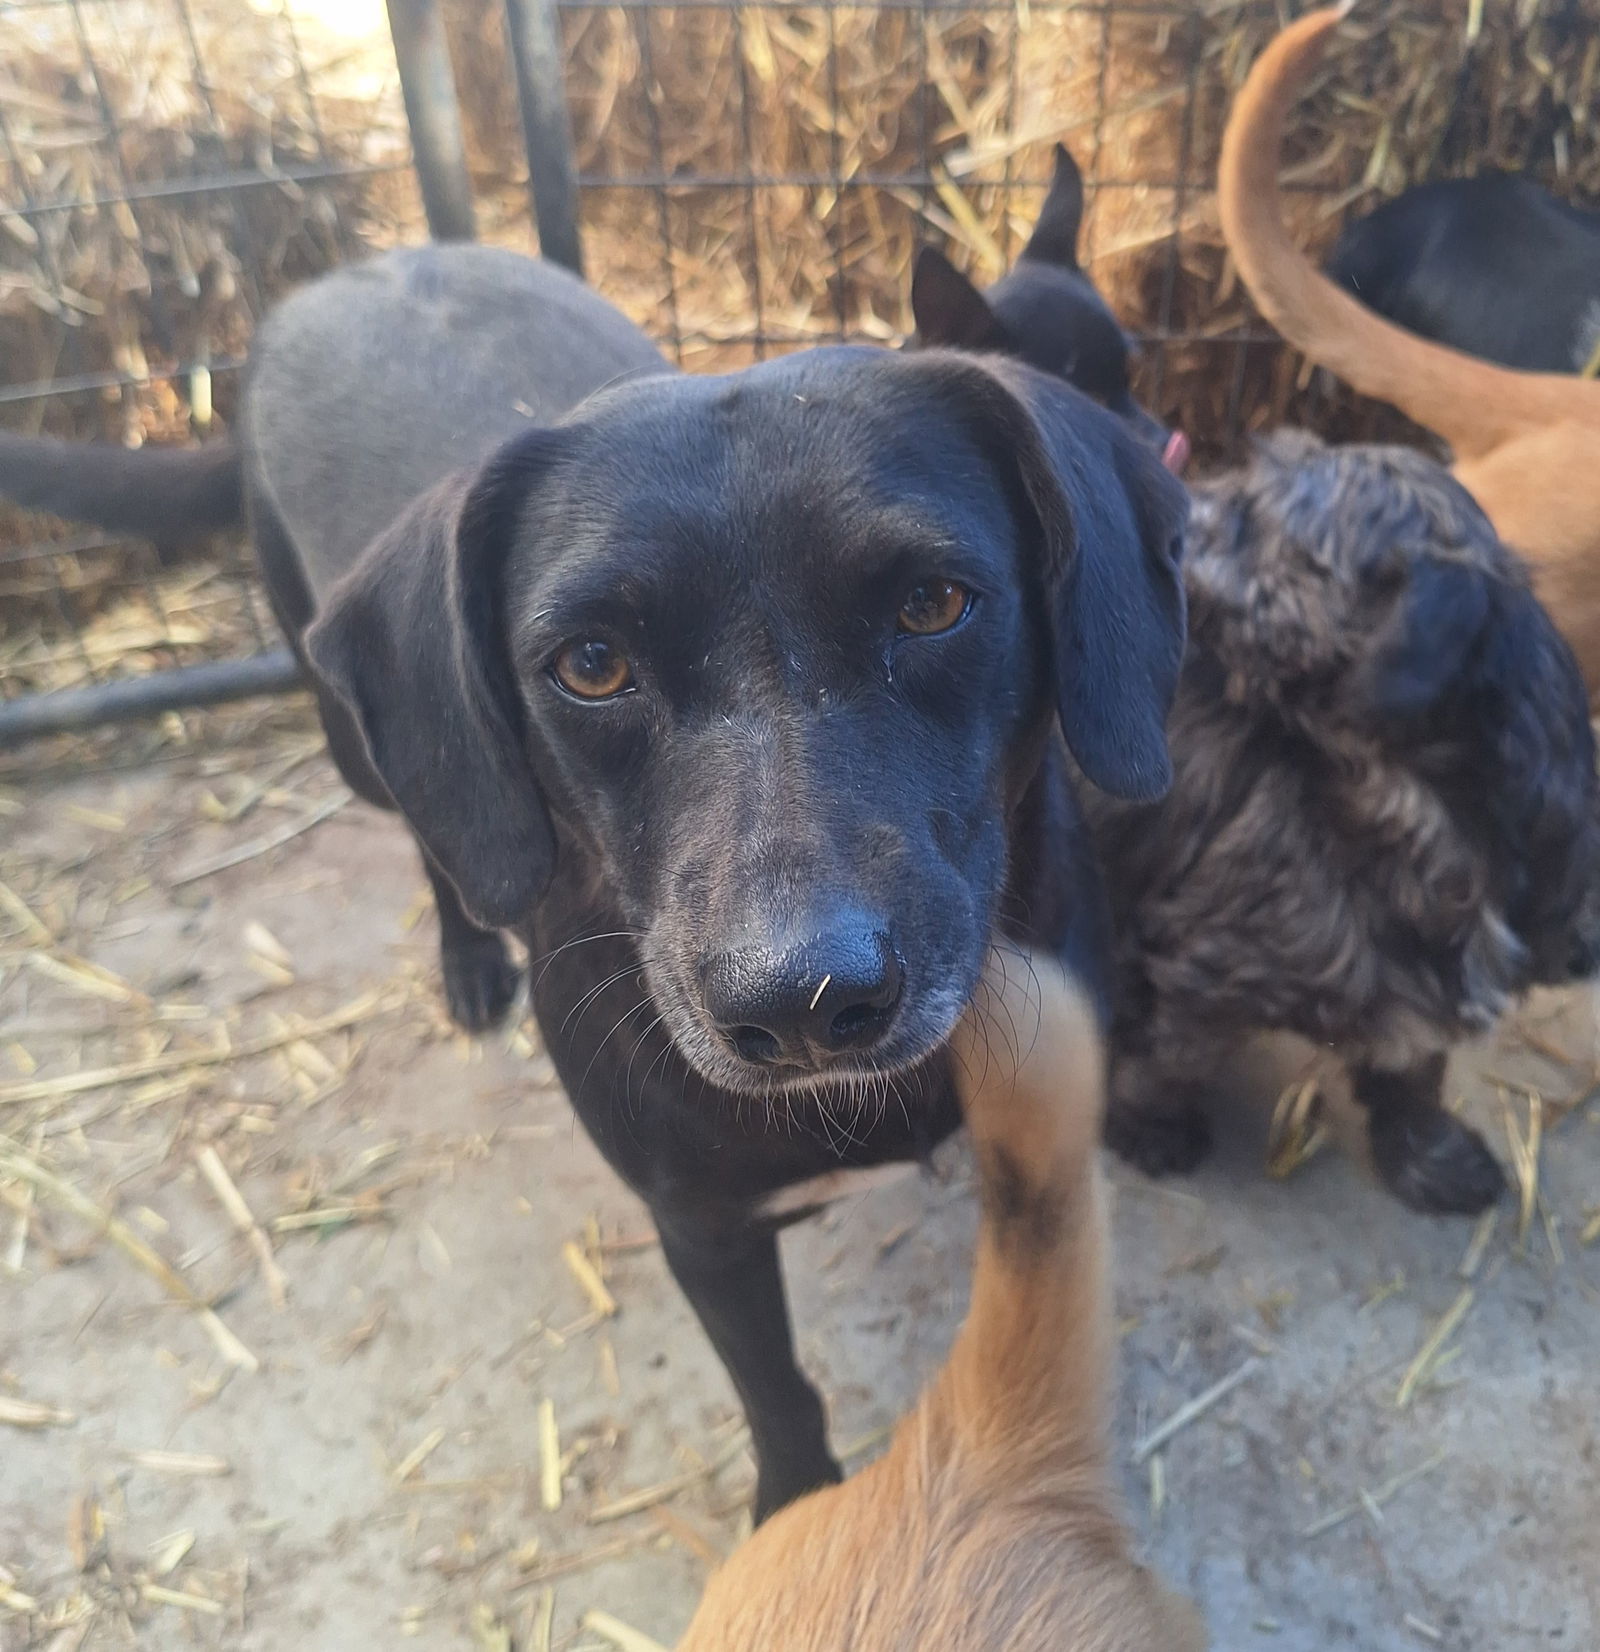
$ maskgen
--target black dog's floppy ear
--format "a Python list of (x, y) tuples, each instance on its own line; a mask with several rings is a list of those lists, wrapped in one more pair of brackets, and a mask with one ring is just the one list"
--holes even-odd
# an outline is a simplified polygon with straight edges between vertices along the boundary
[(919, 249), (914, 265), (911, 292), (911, 304), (919, 341), (926, 346), (937, 346), (978, 351), (1004, 349), (1006, 342), (1004, 332), (979, 289), (936, 248), (926, 245)]
[(1083, 180), (1075, 159), (1063, 144), (1057, 143), (1054, 151), (1055, 161), (1053, 178), (1031, 236), (1020, 255), (1022, 259), (1053, 264), (1074, 271), (1078, 269), (1077, 248), (1084, 208)]
[(1025, 483), (1051, 542), (1070, 552), (1070, 562), (1056, 573), (1055, 634), (1058, 704), (1063, 734), (1088, 780), (1114, 796), (1147, 801), (1163, 795), (1172, 779), (1165, 727), (1181, 671), (1186, 641), (1186, 597), (1181, 568), (1189, 502), (1187, 492), (1151, 450), (1095, 404), (1050, 376), (1029, 375), (1035, 387), (1031, 408), (1040, 443), (1036, 454), (1019, 453)]
[(962, 361), (945, 356), (940, 369), (964, 380), (983, 403), (1002, 461), (1010, 463), (1037, 528), (1052, 622), (1057, 701), (1062, 732), (1085, 778), (1109, 794), (1133, 801), (1159, 798), (1172, 781), (1165, 727), (1182, 665), (1186, 638), (1186, 602), (1181, 566), (1189, 503), (1185, 488), (1121, 422), (1061, 380), (1007, 360)]
[(382, 782), (434, 861), (445, 871), (471, 917), (487, 928), (509, 927), (528, 915), (554, 871), (555, 839), (522, 738), (522, 718), (501, 623), (501, 567), (515, 507), (545, 462), (554, 433), (537, 429), (515, 439), (474, 472), (456, 473), (420, 497), (372, 544), (338, 585), (304, 640), (314, 671), (352, 711)]
[(1461, 682), (1477, 647), (1491, 607), (1488, 578), (1482, 570), (1465, 563), (1424, 555), (1411, 560), (1395, 595), (1395, 610), (1372, 661), (1366, 687), (1369, 707), (1379, 718), (1405, 722), (1424, 716)]

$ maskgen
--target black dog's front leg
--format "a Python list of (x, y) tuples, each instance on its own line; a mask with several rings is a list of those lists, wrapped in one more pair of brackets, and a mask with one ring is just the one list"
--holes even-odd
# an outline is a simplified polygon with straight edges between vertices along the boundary
[(424, 852), (424, 863), (434, 895), (440, 923), (441, 960), (447, 1004), (452, 1018), (460, 1027), (473, 1032), (487, 1030), (503, 1018), (516, 995), (519, 974), (501, 933), (480, 929), (467, 914), (453, 885)]
[(1448, 1057), (1441, 1051), (1400, 1072), (1360, 1065), (1352, 1073), (1353, 1093), (1367, 1111), (1367, 1126), (1375, 1169), (1387, 1187), (1409, 1207), (1428, 1214), (1478, 1214), (1497, 1199), (1505, 1186), (1504, 1173), (1479, 1133), (1452, 1116), (1441, 1103)]
[(825, 1412), (820, 1396), (798, 1368), (776, 1237), (774, 1232), (747, 1228), (728, 1232), (708, 1231), (683, 1222), (679, 1216), (655, 1212), (666, 1261), (730, 1375), (747, 1415), (758, 1472), (754, 1514), (758, 1523), (803, 1494), (843, 1477), (828, 1447)]

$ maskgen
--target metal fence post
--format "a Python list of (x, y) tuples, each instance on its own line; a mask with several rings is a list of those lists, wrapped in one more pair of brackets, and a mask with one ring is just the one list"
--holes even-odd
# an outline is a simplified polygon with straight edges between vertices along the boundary
[(435, 240), (472, 240), (476, 234), (472, 189), (466, 161), (465, 142), (445, 32), (435, 0), (386, 0), (414, 156), (430, 232)]
[(542, 256), (582, 275), (582, 257), (578, 223), (578, 181), (565, 88), (562, 38), (555, 0), (506, 0), (507, 23), (514, 59), (532, 201)]
[(298, 661), (288, 648), (280, 647), (249, 658), (211, 662), (78, 689), (33, 694), (0, 703), (0, 749), (48, 735), (78, 732), (105, 724), (159, 716), (165, 712), (283, 693), (300, 686), (304, 680)]

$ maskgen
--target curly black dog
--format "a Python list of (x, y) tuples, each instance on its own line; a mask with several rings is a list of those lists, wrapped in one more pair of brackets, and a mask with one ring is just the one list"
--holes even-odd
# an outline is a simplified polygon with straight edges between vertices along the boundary
[(1197, 489), (1185, 566), (1191, 638), (1169, 731), (1176, 780), (1165, 800), (1143, 807), (1085, 796), (1112, 896), (1119, 965), (1110, 1138), (1118, 1150), (1154, 1173), (1192, 1167), (1208, 1142), (1202, 1099), (1217, 1088), (1232, 1049), (1254, 1031), (1289, 1031), (1336, 1051), (1348, 1067), (1381, 1178), (1408, 1205), (1429, 1212), (1477, 1212), (1499, 1194), (1502, 1172), (1479, 1136), (1440, 1105), (1446, 1057), (1455, 1042), (1485, 1032), (1526, 987), (1591, 975), (1600, 963), (1600, 799), (1585, 690), (1575, 661), (1510, 553), (1465, 491), (1429, 458), (1403, 447), (1327, 447), (1301, 432), (1270, 438), (1247, 469)]

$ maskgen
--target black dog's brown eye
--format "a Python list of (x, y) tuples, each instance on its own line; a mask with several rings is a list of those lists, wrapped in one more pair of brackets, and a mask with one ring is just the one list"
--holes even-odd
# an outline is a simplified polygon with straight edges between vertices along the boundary
[(901, 633), (923, 636), (936, 635), (950, 630), (964, 617), (971, 603), (971, 596), (965, 587), (951, 581), (932, 581), (918, 586), (912, 590), (898, 612), (897, 623)]
[(618, 696), (633, 685), (632, 668), (626, 656), (610, 643), (598, 638), (568, 644), (555, 657), (552, 669), (559, 684), (570, 693), (583, 699), (602, 700)]

